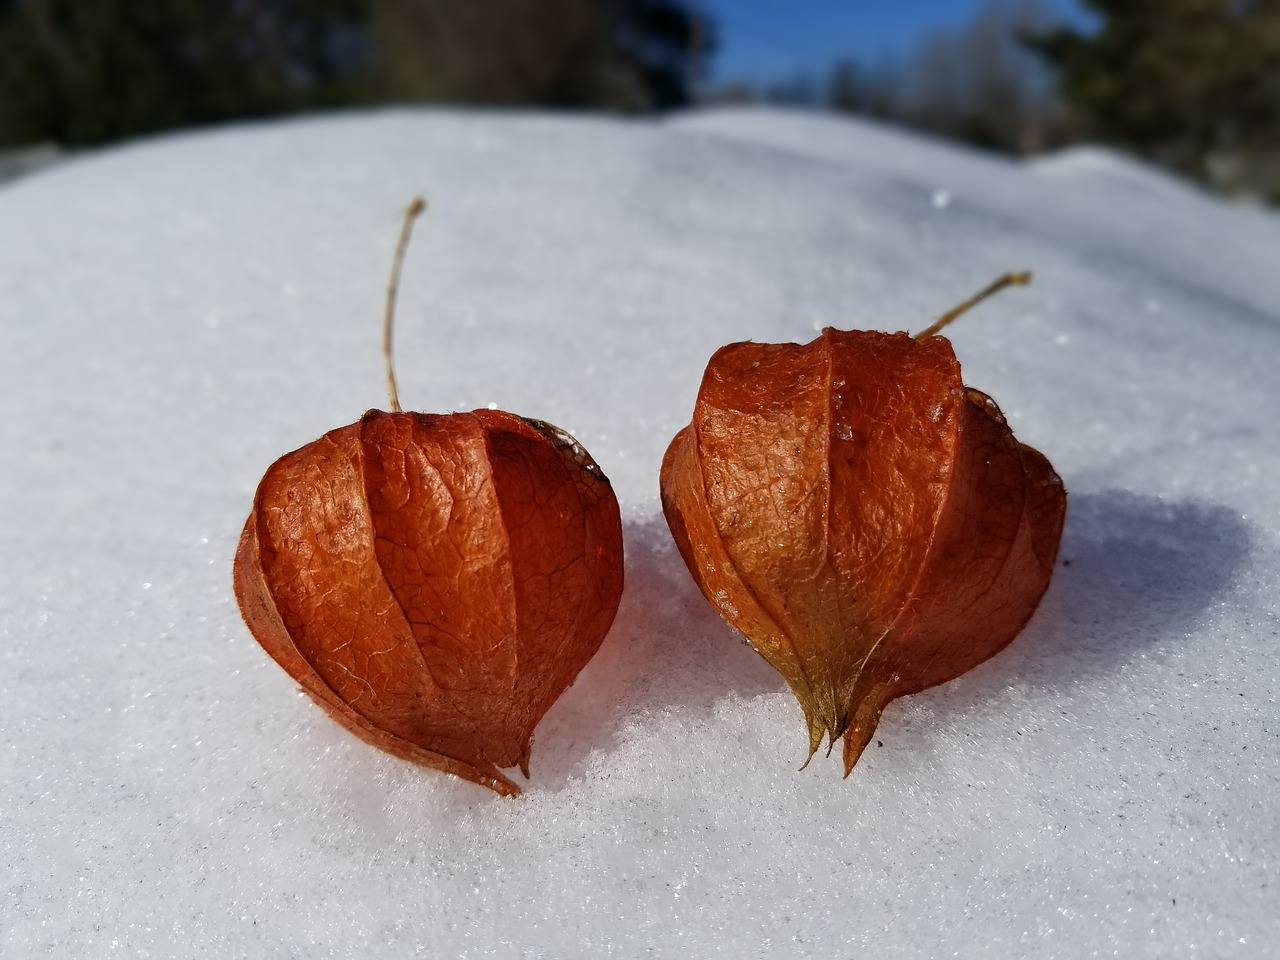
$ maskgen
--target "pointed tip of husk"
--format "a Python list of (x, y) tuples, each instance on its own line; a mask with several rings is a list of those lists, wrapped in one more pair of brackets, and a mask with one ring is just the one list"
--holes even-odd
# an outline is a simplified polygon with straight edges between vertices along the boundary
[(796, 695), (804, 714), (808, 733), (809, 744), (806, 759), (798, 770), (805, 770), (820, 748), (822, 740), (828, 729), (827, 725), (811, 710), (806, 700)]
[(526, 780), (530, 779), (530, 771), (531, 741), (526, 743), (518, 760), (518, 766), (522, 774)]
[(478, 784), (488, 788), (501, 796), (514, 798), (522, 795), (523, 791), (519, 786), (505, 777), (501, 777), (490, 780), (473, 780)]
[(874, 726), (864, 730), (858, 730), (851, 726), (845, 733), (843, 754), (844, 778), (848, 778), (872, 737), (874, 733)]
[(848, 777), (874, 735), (885, 704), (869, 698), (860, 705), (853, 720), (844, 732), (843, 760), (845, 769), (844, 778)]

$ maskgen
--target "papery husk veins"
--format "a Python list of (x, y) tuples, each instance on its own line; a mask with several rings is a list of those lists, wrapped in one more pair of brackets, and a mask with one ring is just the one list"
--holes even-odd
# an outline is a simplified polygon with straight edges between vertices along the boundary
[(246, 622), (260, 643), (330, 715), (366, 741), (403, 758), (455, 774), (507, 795), (520, 791), (498, 768), (518, 765), (527, 776), (532, 729), (598, 648), (616, 613), (622, 589), (622, 539), (617, 502), (607, 480), (582, 447), (557, 428), (499, 411), (479, 410), (469, 414), (438, 415), (372, 412), (275, 461), (262, 480), (236, 556), (235, 589)]
[(805, 711), (811, 757), (823, 739), (843, 739), (846, 776), (872, 737), (881, 712), (890, 700), (958, 676), (1004, 647), (1027, 622), (1049, 581), (1066, 504), (1061, 482), (1041, 454), (1017, 442), (991, 399), (965, 386), (946, 338), (829, 330), (808, 345), (732, 344), (718, 351), (708, 364), (691, 423), (672, 440), (662, 467), (663, 506), (676, 543), (705, 596), (785, 678)]

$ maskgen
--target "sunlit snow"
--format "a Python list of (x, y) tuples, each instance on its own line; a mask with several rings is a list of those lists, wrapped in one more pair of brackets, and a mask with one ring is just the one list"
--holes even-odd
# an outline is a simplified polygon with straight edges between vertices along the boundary
[[(1280, 948), (1280, 218), (1223, 204), (1134, 162), (1092, 148), (1022, 165), (863, 124), (798, 114), (726, 109), (650, 123), (572, 117), (397, 111), (218, 129), (82, 155), (0, 190), (0, 957), (41, 957), (1257, 957)], [(1049, 455), (1071, 493), (1060, 566), (1039, 613), (1009, 649), (956, 682), (892, 705), (852, 777), (821, 755), (801, 772), (807, 740), (799, 708), (778, 676), (731, 631), (696, 590), (667, 533), (656, 490), (661, 453), (689, 416), (705, 360), (724, 342), (809, 340), (820, 325), (916, 330), (1003, 272), (1026, 267), (1036, 282), (987, 302), (949, 331), (969, 382), (997, 399), (1019, 438)], [(514, 801), (376, 752), (329, 721), (249, 637), (231, 594), (231, 556), (260, 474), (274, 458), (386, 402), (379, 347), (382, 298), (402, 207), (419, 191), (431, 202), (406, 260), (396, 344), (402, 403), (425, 411), (493, 405), (569, 427), (615, 483), (626, 525), (627, 587), (618, 619), (598, 655), (537, 730), (527, 794)]]

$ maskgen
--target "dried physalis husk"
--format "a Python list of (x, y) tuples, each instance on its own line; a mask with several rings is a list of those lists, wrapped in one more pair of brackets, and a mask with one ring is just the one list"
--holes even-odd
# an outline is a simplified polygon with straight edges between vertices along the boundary
[(1027, 623), (1050, 581), (1067, 503), (1061, 481), (1043, 454), (1017, 441), (992, 398), (965, 385), (950, 342), (936, 330), (995, 289), (1028, 278), (1020, 273), (1002, 279), (918, 336), (828, 329), (808, 345), (737, 343), (721, 348), (708, 362), (691, 423), (673, 438), (660, 471), (664, 511), (678, 548), (705, 597), (785, 678), (806, 714), (810, 758), (826, 735), (832, 744), (843, 736), (845, 775), (852, 771), (889, 701), (959, 676), (1004, 648)]
[(400, 412), (390, 366), (390, 309), (409, 226), (420, 205), (406, 219), (389, 298), (387, 352), (393, 412), (373, 411), (274, 462), (260, 483), (234, 562), (234, 587), (245, 621), (260, 644), (334, 719), (368, 742), (405, 759), (452, 773), (507, 795), (521, 792), (498, 768), (518, 765), (527, 777), (533, 728), (598, 649), (617, 612), (624, 578), (619, 506), (607, 479), (583, 448), (560, 428), (493, 409), (445, 415)]

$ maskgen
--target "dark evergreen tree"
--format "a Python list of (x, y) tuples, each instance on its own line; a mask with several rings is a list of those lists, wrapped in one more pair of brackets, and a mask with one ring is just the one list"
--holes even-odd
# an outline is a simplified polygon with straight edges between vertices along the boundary
[(669, 0), (612, 0), (617, 40), (624, 56), (638, 76), (649, 106), (660, 109), (684, 106), (690, 103), (714, 44), (711, 22), (708, 17), (688, 4)]
[(1037, 37), (1033, 43), (1059, 71), (1061, 93), (1081, 116), (1093, 136), (1136, 150), (1192, 175), (1211, 179), (1214, 158), (1239, 158), (1280, 152), (1280, 0), (1084, 0), (1100, 23), (1095, 30), (1062, 29)]

